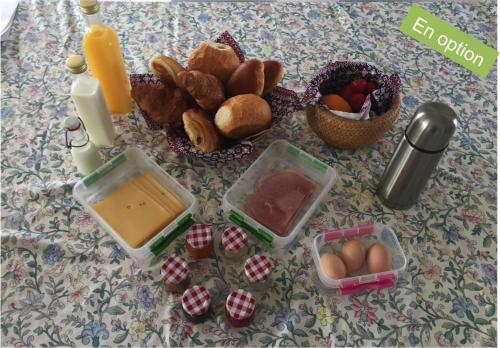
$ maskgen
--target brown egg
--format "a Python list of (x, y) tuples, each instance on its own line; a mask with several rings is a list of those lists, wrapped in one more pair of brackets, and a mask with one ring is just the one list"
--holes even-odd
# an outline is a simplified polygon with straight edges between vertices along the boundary
[(379, 243), (375, 243), (369, 248), (367, 252), (366, 261), (369, 273), (376, 273), (388, 271), (392, 268), (392, 256), (390, 252), (384, 245)]
[(331, 253), (326, 253), (322, 255), (321, 260), (322, 267), (324, 272), (328, 277), (336, 280), (344, 278), (346, 275), (346, 268), (341, 258)]
[(340, 252), (340, 256), (344, 263), (348, 273), (357, 271), (364, 266), (365, 259), (365, 254), (366, 250), (364, 245), (361, 241), (357, 240), (350, 240), (344, 245)]

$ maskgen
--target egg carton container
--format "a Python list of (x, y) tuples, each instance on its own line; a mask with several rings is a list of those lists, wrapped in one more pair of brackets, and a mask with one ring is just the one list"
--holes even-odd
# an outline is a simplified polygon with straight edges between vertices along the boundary
[[(327, 230), (315, 237), (312, 243), (312, 254), (320, 281), (325, 288), (332, 289), (338, 289), (341, 295), (347, 295), (370, 289), (381, 289), (394, 287), (400, 274), (404, 271), (407, 261), (404, 253), (394, 232), (390, 227), (383, 225), (365, 224), (355, 228), (342, 230), (336, 229)], [(369, 275), (365, 264), (359, 271), (348, 277), (342, 279), (336, 280), (329, 278), (324, 272), (321, 261), (321, 255), (327, 252), (331, 252), (338, 256), (345, 242), (353, 239), (357, 239), (364, 243), (367, 250), (373, 243), (381, 243), (390, 251), (392, 258), (392, 267), (390, 271), (370, 274)]]
[[(229, 220), (245, 229), (265, 244), (272, 247), (283, 247), (292, 242), (324, 198), (335, 182), (337, 175), (334, 169), (302, 150), (284, 140), (277, 140), (270, 145), (231, 187), (223, 197), (223, 208)], [(280, 236), (246, 214), (243, 210), (243, 206), (253, 194), (260, 180), (267, 176), (285, 170), (291, 170), (304, 176), (315, 184), (316, 188), (306, 204), (292, 222), (285, 236)]]
[[(73, 189), (73, 196), (84, 208), (121, 246), (130, 256), (140, 261), (145, 261), (161, 254), (169, 244), (194, 224), (194, 214), (196, 206), (196, 201), (193, 195), (188, 191), (143, 152), (136, 148), (129, 148), (100, 167), (93, 172), (76, 183)], [(133, 249), (91, 206), (104, 199), (125, 182), (147, 172), (151, 173), (159, 183), (177, 197), (186, 208), (182, 213), (141, 247)]]

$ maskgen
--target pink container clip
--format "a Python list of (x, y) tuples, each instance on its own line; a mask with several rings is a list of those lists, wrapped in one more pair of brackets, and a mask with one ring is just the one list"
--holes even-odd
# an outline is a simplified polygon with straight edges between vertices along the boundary
[(355, 228), (349, 229), (328, 229), (323, 231), (323, 240), (326, 242), (346, 238), (363, 236), (373, 234), (374, 230), (374, 224), (365, 224), (363, 225), (359, 225)]

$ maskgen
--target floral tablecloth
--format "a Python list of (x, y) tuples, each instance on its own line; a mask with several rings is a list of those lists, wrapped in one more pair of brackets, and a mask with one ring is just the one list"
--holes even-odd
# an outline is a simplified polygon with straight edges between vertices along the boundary
[[(209, 287), (213, 297), (213, 314), (205, 323), (193, 325), (183, 318), (178, 297), (167, 293), (159, 277), (159, 266), (145, 267), (129, 258), (113, 239), (72, 199), (72, 187), (79, 177), (63, 144), (62, 120), (75, 112), (69, 96), (70, 78), (64, 67), (65, 56), (79, 51), (84, 24), (74, 0), (57, 2), (21, 1), (9, 41), (2, 42), (1, 63), (1, 181), (2, 185), (1, 308), (1, 335), (3, 346), (113, 346), (117, 345), (148, 346), (245, 346), (496, 346), (496, 262), (496, 72), (487, 79), (480, 78), (402, 34), (398, 29), (410, 4), (378, 3), (292, 3), (288, 4), (216, 3), (102, 3), (103, 18), (118, 30), (129, 72), (147, 72), (147, 59), (161, 51), (184, 62), (193, 47), (229, 29), (248, 57), (275, 58), (286, 64), (285, 86), (301, 92), (313, 74), (329, 60), (341, 58), (368, 61), (400, 74), (402, 82), (402, 110), (399, 118), (384, 138), (371, 147), (356, 151), (340, 151), (326, 145), (310, 131), (302, 111), (289, 116), (259, 143), (256, 151), (248, 159), (216, 167), (188, 158), (179, 158), (169, 149), (164, 133), (149, 130), (137, 111), (117, 123), (119, 135), (115, 147), (100, 152), (108, 160), (129, 146), (139, 147), (196, 196), (200, 204), (199, 219), (220, 231), (228, 224), (220, 209), (223, 194), (265, 147), (277, 138), (287, 139), (335, 168), (339, 174), (338, 182), (297, 240), (283, 250), (264, 250), (276, 264), (271, 288), (255, 294), (258, 302), (254, 323), (246, 329), (230, 329), (223, 315), (223, 298), (243, 281), (241, 265), (227, 263), (220, 255), (191, 265), (195, 281)], [(407, 269), (396, 288), (342, 297), (320, 289), (311, 257), (310, 242), (323, 228), (351, 226), (370, 221), (392, 225), (408, 257)], [(421, 102), (440, 99), (453, 107), (459, 116), (459, 129), (416, 206), (406, 211), (394, 211), (383, 206), (373, 192), (410, 116)], [(493, 2), (451, 2), (423, 3), (424, 8), (457, 26), (495, 48), (496, 8)], [(183, 241), (179, 240), (166, 252), (187, 255)], [(252, 251), (259, 251), (261, 246), (253, 244)]]

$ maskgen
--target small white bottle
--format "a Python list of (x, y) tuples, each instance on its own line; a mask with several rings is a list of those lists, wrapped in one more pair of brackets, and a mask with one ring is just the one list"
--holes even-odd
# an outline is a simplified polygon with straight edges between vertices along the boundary
[(102, 162), (96, 147), (90, 140), (79, 118), (75, 117), (68, 117), (64, 122), (64, 126), (66, 130), (66, 146), (71, 149), (72, 156), (79, 172), (84, 176), (89, 174), (101, 166)]
[(93, 78), (87, 70), (87, 66), (82, 55), (72, 55), (67, 58), (66, 63), (67, 68), (72, 75), (73, 80), (71, 88), (71, 96), (79, 116), (82, 120), (84, 124), (91, 141), (97, 146), (112, 146), (114, 142), (115, 132), (110, 113), (106, 104), (102, 90), (99, 81)]

